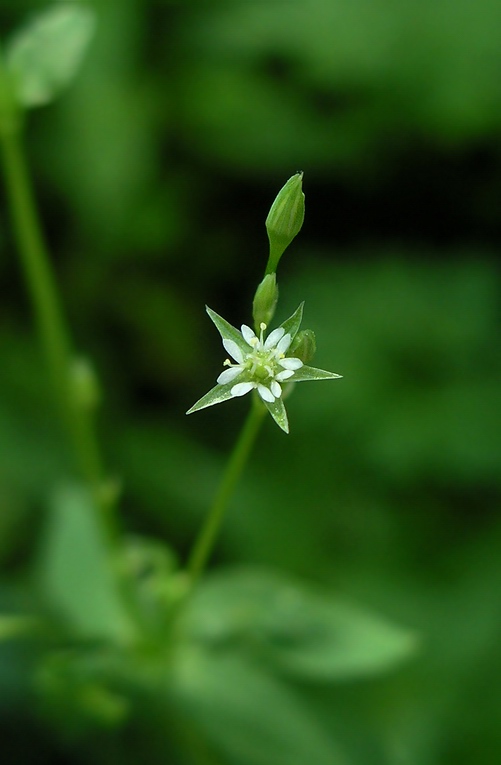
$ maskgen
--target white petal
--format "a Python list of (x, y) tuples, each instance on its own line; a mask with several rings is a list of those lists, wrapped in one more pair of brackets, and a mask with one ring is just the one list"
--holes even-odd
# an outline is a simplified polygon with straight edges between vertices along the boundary
[(237, 363), (242, 364), (244, 360), (244, 355), (242, 351), (235, 341), (228, 339), (223, 339), (223, 346), (230, 355)]
[(264, 348), (268, 350), (274, 347), (284, 335), (285, 331), (281, 326), (271, 332), (265, 341)]
[(243, 367), (238, 366), (234, 366), (229, 368), (225, 370), (218, 376), (217, 381), (218, 384), (224, 384), (228, 383), (232, 381), (243, 371)]
[(246, 325), (241, 325), (241, 333), (244, 339), (249, 345), (253, 346), (253, 344), (257, 339), (256, 335), (250, 327)]
[(303, 366), (303, 362), (299, 359), (294, 357), (290, 357), (278, 360), (278, 364), (284, 368), (290, 370), (297, 370)]
[(258, 392), (261, 398), (265, 401), (272, 403), (275, 401), (275, 397), (269, 388), (261, 384), (257, 385)]
[(285, 354), (289, 347), (291, 343), (291, 335), (287, 332), (282, 338), (278, 344), (276, 349), (278, 354)]
[(246, 394), (256, 387), (256, 384), (251, 382), (243, 382), (237, 384), (231, 388), (231, 395), (237, 397), (242, 396)]
[(280, 382), (282, 382), (286, 380), (294, 375), (294, 371), (290, 370), (285, 370), (275, 375), (275, 379)]
[(270, 385), (270, 388), (272, 393), (275, 397), (276, 398), (280, 398), (280, 397), (282, 393), (282, 389), (279, 383), (275, 380), (273, 380)]

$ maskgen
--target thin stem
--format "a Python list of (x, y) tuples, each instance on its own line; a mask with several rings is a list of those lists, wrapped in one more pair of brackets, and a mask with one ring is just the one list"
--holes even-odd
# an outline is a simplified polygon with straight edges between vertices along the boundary
[(37, 328), (51, 377), (55, 395), (62, 419), (70, 440), (77, 468), (90, 487), (96, 500), (102, 507), (105, 503), (102, 498), (102, 472), (92, 413), (84, 408), (78, 400), (71, 378), (71, 365), (73, 360), (70, 341), (49, 258), (44, 241), (20, 137), (17, 121), (0, 125), (0, 142), (7, 194), (10, 205), (15, 235), (26, 281), (33, 306)]
[(204, 570), (211, 554), (230, 498), (245, 466), (267, 409), (254, 397), (251, 409), (243, 426), (237, 441), (231, 454), (212, 505), (192, 549), (187, 565), (187, 569), (192, 585), (196, 582)]

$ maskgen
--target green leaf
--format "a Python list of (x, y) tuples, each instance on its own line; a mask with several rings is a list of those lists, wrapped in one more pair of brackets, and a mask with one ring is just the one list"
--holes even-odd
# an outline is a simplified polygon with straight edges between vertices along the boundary
[(293, 340), (299, 329), (302, 321), (303, 314), (304, 302), (302, 302), (291, 316), (280, 325), (285, 331), (285, 333), (290, 333), (292, 340)]
[(94, 31), (95, 17), (91, 9), (76, 3), (60, 3), (40, 14), (14, 34), (6, 46), (6, 64), (13, 76), (19, 102), (26, 107), (34, 107), (49, 103), (71, 82), (78, 70)]
[(172, 699), (178, 709), (193, 720), (216, 751), (227, 761), (241, 765), (345, 765), (347, 762), (336, 743), (318, 723), (290, 688), (244, 657), (219, 651), (210, 651), (200, 647), (184, 645), (176, 658), (171, 688)]
[(124, 606), (112, 568), (111, 557), (104, 540), (102, 530), (98, 521), (97, 510), (87, 492), (77, 485), (68, 485), (59, 489), (53, 500), (41, 554), (38, 577), (43, 592), (51, 606), (61, 615), (68, 625), (80, 638), (99, 638), (123, 644), (132, 641), (135, 632), (133, 624)]
[(266, 661), (278, 670), (299, 678), (326, 682), (375, 675), (393, 668), (414, 654), (418, 644), (415, 634), (357, 606), (329, 597), (313, 588), (279, 574), (264, 571), (244, 569), (214, 576), (206, 581), (194, 595), (188, 622), (192, 634), (209, 643), (234, 645), (247, 654)]
[(0, 614), (0, 641), (6, 641), (33, 634), (40, 629), (41, 622), (34, 617), (22, 615)]

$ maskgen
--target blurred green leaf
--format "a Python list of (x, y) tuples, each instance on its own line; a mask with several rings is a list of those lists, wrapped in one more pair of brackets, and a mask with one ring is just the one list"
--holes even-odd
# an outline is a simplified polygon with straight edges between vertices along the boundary
[(387, 671), (413, 655), (417, 647), (416, 635), (356, 606), (329, 597), (314, 589), (280, 574), (264, 571), (244, 569), (214, 576), (203, 584), (194, 598), (188, 624), (193, 635), (207, 644), (236, 645), (250, 655), (266, 660), (274, 667), (295, 677), (318, 681), (329, 681), (369, 676)]
[(59, 489), (54, 499), (48, 521), (48, 526), (43, 544), (39, 572), (39, 578), (43, 592), (49, 602), (63, 617), (81, 638), (99, 638), (125, 644), (134, 637), (133, 624), (122, 602), (111, 564), (111, 557), (104, 540), (102, 531), (97, 520), (96, 509), (86, 491), (75, 485), (69, 485)]
[(346, 765), (347, 761), (335, 742), (316, 722), (292, 691), (261, 668), (241, 656), (232, 656), (220, 651), (209, 651), (192, 646), (184, 648), (177, 657), (172, 690), (173, 701), (194, 720), (210, 741), (232, 765), (327, 765)]
[(0, 641), (11, 640), (15, 638), (33, 633), (41, 625), (38, 621), (32, 617), (20, 615), (0, 614)]
[(124, 539), (116, 561), (127, 592), (127, 597), (134, 610), (136, 618), (144, 630), (152, 639), (156, 639), (163, 644), (171, 626), (171, 606), (183, 597), (187, 586), (185, 575), (178, 571), (178, 560), (175, 552), (161, 541), (135, 535)]
[(40, 106), (50, 102), (69, 84), (77, 72), (93, 33), (95, 22), (94, 13), (88, 8), (76, 3), (60, 3), (38, 15), (21, 29), (6, 43), (6, 63), (14, 77), (19, 100), (24, 107)]
[(42, 707), (45, 715), (55, 720), (67, 730), (82, 732), (97, 725), (104, 728), (113, 727), (123, 722), (129, 711), (129, 704), (125, 696), (115, 690), (110, 682), (110, 669), (109, 658), (103, 654), (84, 650), (77, 652), (68, 651), (54, 652), (46, 655), (36, 675), (35, 683)]

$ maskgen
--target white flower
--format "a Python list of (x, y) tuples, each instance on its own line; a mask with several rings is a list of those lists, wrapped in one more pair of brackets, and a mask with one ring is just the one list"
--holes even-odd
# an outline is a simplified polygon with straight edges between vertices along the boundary
[(223, 339), (223, 347), (237, 363), (233, 364), (228, 358), (223, 365), (230, 367), (222, 372), (217, 379), (218, 384), (225, 384), (241, 378), (230, 390), (232, 396), (242, 396), (256, 388), (263, 401), (272, 403), (283, 394), (280, 383), (293, 377), (294, 373), (304, 365), (300, 359), (293, 357), (286, 358), (286, 353), (292, 341), (291, 333), (286, 333), (283, 327), (276, 328), (264, 341), (265, 324), (261, 322), (259, 338), (248, 325), (242, 325), (241, 330), (242, 337), (248, 347), (245, 352), (233, 339)]
[(240, 332), (207, 306), (207, 312), (220, 333), (224, 347), (235, 363), (228, 359), (223, 363), (227, 368), (217, 377), (217, 385), (188, 410), (188, 414), (230, 399), (242, 396), (255, 389), (272, 416), (282, 430), (288, 433), (288, 419), (282, 397), (282, 383), (339, 378), (340, 375), (306, 366), (299, 358), (286, 355), (300, 326), (302, 318), (303, 304), (301, 304), (294, 314), (265, 338), (266, 324), (261, 323), (259, 337), (248, 325), (242, 325)]

